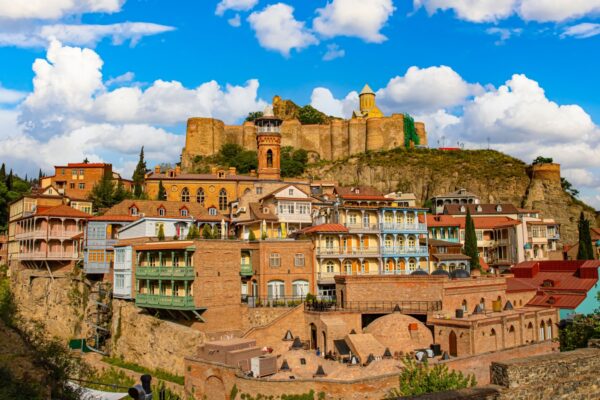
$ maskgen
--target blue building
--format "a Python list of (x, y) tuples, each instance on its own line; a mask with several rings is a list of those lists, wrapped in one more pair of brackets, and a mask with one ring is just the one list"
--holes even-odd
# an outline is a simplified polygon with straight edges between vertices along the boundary
[(140, 217), (134, 216), (121, 216), (109, 215), (107, 216), (99, 216), (91, 218), (88, 223), (84, 239), (84, 273), (89, 274), (105, 274), (110, 273), (113, 265), (114, 257), (114, 252), (113, 247), (117, 242), (119, 229), (129, 224)]

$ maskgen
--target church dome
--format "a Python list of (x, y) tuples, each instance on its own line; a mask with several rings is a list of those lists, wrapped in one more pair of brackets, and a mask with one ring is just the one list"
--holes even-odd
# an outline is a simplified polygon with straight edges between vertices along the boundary
[(369, 333), (382, 344), (386, 347), (390, 349), (392, 353), (401, 351), (405, 353), (422, 348), (428, 348), (433, 342), (432, 332), (420, 321), (410, 316), (396, 312), (376, 319), (364, 329), (364, 333)]

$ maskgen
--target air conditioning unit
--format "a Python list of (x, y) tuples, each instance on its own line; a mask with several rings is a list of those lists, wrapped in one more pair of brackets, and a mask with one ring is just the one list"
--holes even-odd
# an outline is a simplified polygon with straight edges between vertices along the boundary
[(246, 207), (241, 207), (236, 211), (239, 213), (245, 213), (246, 211)]
[(253, 376), (258, 378), (275, 374), (277, 371), (277, 356), (272, 354), (251, 358), (251, 369)]

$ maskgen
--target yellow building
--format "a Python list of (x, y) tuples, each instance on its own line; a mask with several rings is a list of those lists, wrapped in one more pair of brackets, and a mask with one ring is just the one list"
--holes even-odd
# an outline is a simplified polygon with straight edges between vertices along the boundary
[(379, 117), (384, 117), (384, 115), (376, 105), (376, 93), (372, 90), (368, 84), (365, 84), (359, 95), (359, 103), (360, 109), (353, 112), (353, 117), (362, 117), (366, 118)]

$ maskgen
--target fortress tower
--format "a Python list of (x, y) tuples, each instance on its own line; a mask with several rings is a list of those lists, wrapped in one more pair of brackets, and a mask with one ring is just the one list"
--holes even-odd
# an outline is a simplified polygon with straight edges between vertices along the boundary
[(379, 109), (376, 104), (376, 93), (372, 90), (368, 84), (365, 84), (359, 95), (359, 111), (355, 111), (353, 114), (353, 117), (363, 117), (367, 118), (376, 117), (384, 117), (383, 113)]
[(280, 180), (280, 159), (281, 137), (280, 129), (282, 120), (274, 116), (272, 106), (267, 106), (262, 117), (256, 119), (255, 124), (257, 131), (257, 135), (258, 175), (258, 179), (276, 180)]

